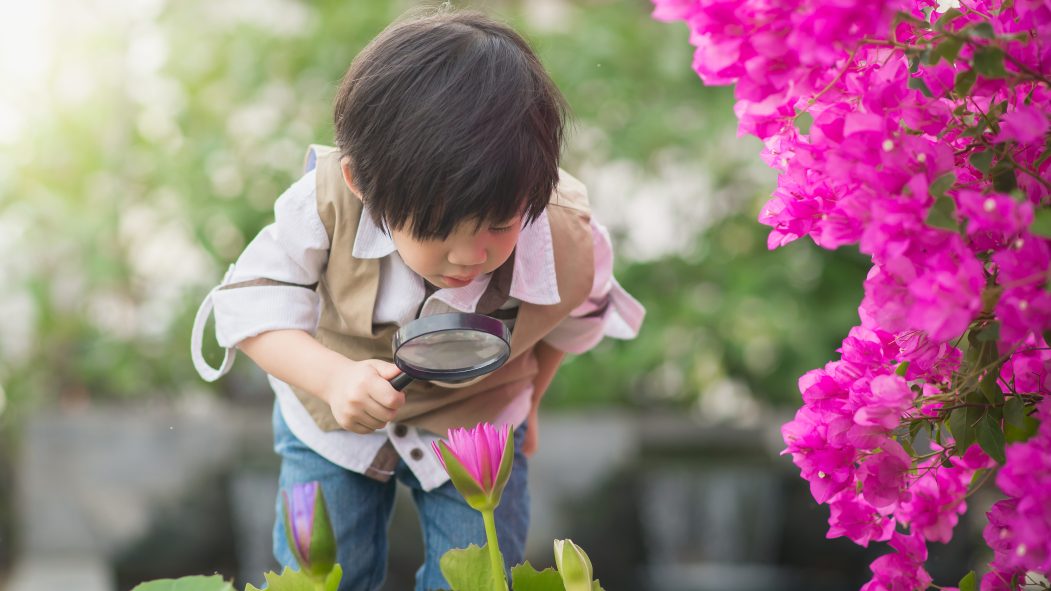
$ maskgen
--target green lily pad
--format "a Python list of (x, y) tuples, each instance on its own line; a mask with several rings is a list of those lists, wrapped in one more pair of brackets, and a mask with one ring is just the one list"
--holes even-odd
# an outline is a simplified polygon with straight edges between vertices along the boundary
[(561, 576), (552, 567), (538, 572), (528, 561), (512, 568), (512, 588), (516, 591), (566, 591)]
[(448, 550), (441, 558), (439, 565), (442, 573), (451, 586), (452, 591), (492, 591), (493, 581), (488, 553), (487, 544), (480, 547), (472, 544), (468, 548)]
[[(311, 577), (300, 571), (286, 567), (280, 575), (272, 571), (265, 574), (266, 586), (267, 591), (317, 591), (316, 583)], [(324, 591), (336, 591), (342, 578), (342, 569), (339, 564), (335, 564), (325, 580), (323, 586)], [(250, 584), (248, 584), (245, 591), (262, 591)]]
[(189, 576), (176, 579), (163, 579), (142, 583), (134, 587), (132, 591), (234, 591), (233, 586), (219, 575), (211, 576)]

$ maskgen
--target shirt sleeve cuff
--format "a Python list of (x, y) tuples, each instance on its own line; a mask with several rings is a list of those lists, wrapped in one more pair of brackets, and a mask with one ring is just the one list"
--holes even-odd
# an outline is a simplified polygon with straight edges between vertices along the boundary
[(212, 295), (215, 311), (216, 339), (223, 348), (232, 348), (245, 339), (271, 330), (296, 329), (312, 334), (316, 333), (320, 311), (320, 298), (315, 290), (291, 286), (250, 286), (215, 291)]
[(545, 342), (565, 352), (579, 354), (590, 350), (606, 337), (628, 340), (636, 338), (645, 315), (645, 309), (638, 301), (624, 290), (615, 279), (610, 277), (611, 284), (606, 306), (602, 312), (580, 315), (578, 310), (558, 324), (544, 339)]

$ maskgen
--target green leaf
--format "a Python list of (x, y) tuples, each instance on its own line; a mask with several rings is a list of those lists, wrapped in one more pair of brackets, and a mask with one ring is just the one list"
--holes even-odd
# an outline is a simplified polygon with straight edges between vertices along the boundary
[(895, 370), (895, 374), (904, 378), (907, 374), (908, 369), (911, 362), (904, 361), (897, 366)]
[(813, 115), (808, 112), (803, 112), (795, 118), (795, 123), (797, 128), (801, 134), (809, 134), (814, 122)]
[(993, 154), (991, 150), (986, 150), (971, 155), (969, 158), (969, 162), (977, 169), (984, 173), (988, 173), (992, 163)]
[(985, 398), (991, 405), (998, 406), (1002, 404), (1004, 399), (1002, 391), (998, 383), (999, 371), (999, 365), (987, 371), (983, 377), (979, 385), (979, 389)]
[(1023, 442), (1029, 440), (1036, 432), (1039, 426), (1039, 422), (1031, 416), (1026, 415), (1023, 419), (1023, 423), (1021, 427), (1017, 427), (1009, 423), (1005, 424), (1005, 440), (1009, 443)]
[(936, 65), (939, 57), (951, 64), (955, 62), (963, 45), (963, 40), (950, 37), (938, 45), (932, 54), (935, 60), (934, 62)]
[[(965, 359), (967, 368), (973, 370), (980, 370), (991, 369), (998, 360), (998, 350), (995, 339), (987, 337), (983, 338), (984, 333), (991, 328), (987, 326), (979, 330), (972, 330), (967, 334), (968, 349), (965, 355)], [(972, 401), (980, 402), (980, 399)]]
[(998, 191), (1004, 193), (1009, 193), (1017, 187), (1017, 179), (1012, 165), (1008, 162), (998, 162), (990, 171), (994, 188)]
[(941, 228), (955, 231), (959, 231), (959, 225), (956, 218), (956, 209), (955, 202), (949, 197), (942, 195), (937, 198), (929, 210), (925, 222), (929, 227)]
[(956, 176), (952, 173), (946, 173), (935, 180), (930, 186), (930, 193), (937, 196), (943, 196), (956, 182)]
[(955, 8), (951, 8), (939, 17), (934, 23), (934, 28), (938, 31), (944, 31), (946, 26), (953, 21), (963, 15), (962, 12)]
[(1033, 222), (1030, 227), (1030, 232), (1036, 235), (1046, 238), (1051, 238), (1051, 209), (1044, 207), (1040, 207), (1035, 213)]
[[(992, 322), (979, 331), (976, 338), (979, 343), (996, 343), (999, 339), (1000, 326), (999, 322)], [(999, 296), (998, 292), (989, 291), (985, 293), (983, 290), (983, 300), (985, 299), (986, 293), (990, 293), (988, 297), (992, 297), (994, 293)], [(992, 301), (992, 305), (995, 306), (996, 301)]]
[(933, 93), (923, 79), (918, 77), (910, 77), (907, 84), (908, 88), (920, 91), (925, 97), (933, 97)]
[(467, 548), (449, 550), (441, 557), (439, 565), (442, 573), (451, 586), (452, 591), (492, 591), (492, 576), (489, 556), (486, 545), (479, 547), (473, 544)]
[(913, 74), (918, 72), (920, 62), (925, 55), (926, 51), (918, 54), (913, 54), (908, 57), (909, 68), (909, 72)]
[(953, 410), (948, 422), (950, 430), (956, 443), (955, 455), (962, 455), (977, 439), (977, 427), (984, 414), (984, 409), (978, 406), (970, 405)]
[(970, 69), (959, 73), (954, 83), (954, 90), (957, 95), (962, 98), (968, 95), (976, 80), (977, 72), (975, 69)]
[(1013, 396), (1006, 401), (1003, 409), (1003, 413), (1006, 424), (1020, 427), (1024, 426), (1025, 412), (1022, 401), (1018, 396)]
[(908, 455), (914, 457), (917, 455), (910, 439), (912, 438), (902, 437), (898, 439), (900, 444), (905, 451)]
[(997, 421), (987, 414), (979, 423), (977, 430), (977, 440), (982, 449), (992, 458), (1002, 465), (1005, 461), (1004, 449), (1005, 445), (1005, 435)]
[(512, 568), (512, 590), (517, 591), (565, 591), (565, 587), (558, 572), (551, 567), (539, 572), (527, 561)]
[[(265, 574), (266, 586), (266, 591), (317, 591), (316, 581), (304, 572), (285, 567), (280, 575), (272, 571)], [(323, 583), (323, 590), (328, 591), (337, 591), (342, 575), (341, 565), (336, 564)], [(250, 584), (246, 586), (246, 591), (261, 591)]]
[(989, 22), (979, 22), (971, 27), (972, 35), (973, 37), (977, 37), (991, 39), (995, 38), (995, 31)]
[(968, 494), (974, 492), (985, 479), (989, 469), (982, 468), (975, 471), (967, 487)]
[(909, 433), (910, 439), (914, 440), (927, 422), (920, 420), (915, 420), (910, 424), (909, 429)]
[(189, 576), (176, 579), (162, 579), (143, 583), (134, 587), (132, 591), (234, 591), (233, 586), (219, 575), (211, 576)]
[(960, 580), (958, 585), (959, 591), (976, 591), (976, 576), (975, 571), (972, 570)]
[(1000, 48), (991, 46), (985, 46), (977, 49), (974, 55), (974, 68), (977, 73), (982, 76), (989, 79), (995, 79), (1006, 78), (1007, 74), (1004, 68), (1004, 53)]

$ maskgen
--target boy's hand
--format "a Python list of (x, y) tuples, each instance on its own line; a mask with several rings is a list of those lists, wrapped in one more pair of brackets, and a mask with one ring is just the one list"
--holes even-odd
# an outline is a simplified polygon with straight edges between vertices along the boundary
[(538, 445), (538, 433), (539, 429), (537, 408), (535, 406), (531, 411), (528, 418), (528, 424), (522, 446), (522, 451), (526, 457), (530, 457), (536, 452)]
[(328, 380), (320, 396), (329, 405), (337, 423), (345, 429), (360, 434), (367, 434), (382, 428), (395, 417), (396, 413), (404, 403), (404, 394), (391, 386), (388, 380), (401, 373), (393, 363), (372, 359), (359, 362), (347, 360), (334, 370)]

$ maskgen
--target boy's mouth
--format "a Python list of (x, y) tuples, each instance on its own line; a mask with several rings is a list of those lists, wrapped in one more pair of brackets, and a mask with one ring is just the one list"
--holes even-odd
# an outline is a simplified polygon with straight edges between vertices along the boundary
[(445, 283), (451, 287), (461, 287), (465, 286), (469, 284), (474, 280), (474, 276), (468, 277), (460, 277), (454, 276), (442, 275), (441, 278)]

